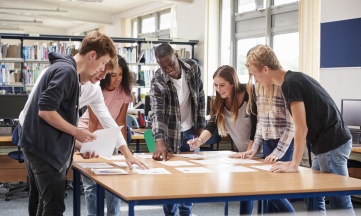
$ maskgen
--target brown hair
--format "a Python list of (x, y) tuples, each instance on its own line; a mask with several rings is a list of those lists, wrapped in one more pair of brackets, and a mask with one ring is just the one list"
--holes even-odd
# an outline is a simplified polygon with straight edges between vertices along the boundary
[[(266, 66), (272, 70), (282, 69), (282, 67), (278, 60), (277, 56), (274, 52), (269, 46), (265, 45), (257, 45), (248, 51), (247, 56), (246, 66), (247, 68), (252, 65), (256, 67), (257, 69), (262, 70), (263, 67)], [(255, 95), (261, 95), (265, 96), (265, 101), (261, 102), (258, 110), (261, 112), (266, 112), (271, 106), (272, 108), (274, 90), (274, 86), (264, 87), (257, 84)], [(253, 97), (254, 96), (252, 80), (253, 75), (249, 73), (249, 80), (247, 86), (247, 91), (250, 99), (248, 105), (249, 110), (253, 113), (252, 108), (254, 100)]]
[(109, 58), (113, 58), (116, 56), (116, 52), (114, 44), (112, 39), (106, 35), (100, 33), (96, 31), (92, 31), (86, 35), (82, 41), (81, 48), (80, 46), (79, 53), (81, 55), (85, 55), (89, 52), (94, 50), (96, 52), (97, 58), (98, 59), (103, 56), (108, 55), (111, 57)]
[[(228, 82), (233, 85), (231, 100), (235, 102), (232, 103), (231, 110), (233, 123), (237, 119), (238, 113), (239, 104), (238, 99), (238, 94), (245, 91), (245, 86), (240, 84), (236, 71), (233, 67), (227, 65), (223, 65), (217, 69), (213, 75), (213, 80), (216, 76), (222, 78)], [(225, 100), (220, 96), (218, 92), (216, 92), (216, 96), (213, 103), (212, 99), (211, 106), (211, 116), (215, 115), (217, 123), (218, 133), (222, 136), (226, 136), (227, 132), (224, 119), (225, 117)]]

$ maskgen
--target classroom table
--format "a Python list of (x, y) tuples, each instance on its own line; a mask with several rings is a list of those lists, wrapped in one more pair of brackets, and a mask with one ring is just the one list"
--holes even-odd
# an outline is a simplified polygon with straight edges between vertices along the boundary
[[(274, 173), (253, 168), (256, 172), (232, 172), (231, 170), (236, 166), (240, 166), (252, 168), (251, 165), (262, 165), (262, 163), (258, 164), (223, 164), (203, 165), (192, 162), (197, 167), (204, 167), (214, 171), (211, 173), (202, 173), (188, 174), (181, 172), (174, 167), (164, 165), (151, 159), (144, 159), (147, 164), (151, 167), (163, 167), (173, 174), (151, 175), (142, 175), (134, 173), (127, 168), (124, 169), (132, 174), (126, 175), (114, 175), (110, 176), (96, 175), (89, 169), (85, 169), (78, 165), (79, 162), (105, 162), (111, 164), (112, 162), (101, 158), (85, 160), (75, 155), (73, 164), (74, 176), (74, 216), (80, 216), (80, 174), (84, 174), (97, 183), (98, 197), (104, 197), (104, 190), (107, 190), (123, 200), (129, 205), (129, 215), (134, 216), (134, 205), (154, 205), (161, 204), (191, 202), (195, 203), (204, 202), (225, 202), (225, 214), (228, 214), (227, 202), (231, 201), (264, 200), (286, 198), (301, 198), (325, 196), (350, 195), (361, 194), (361, 180), (328, 173), (324, 173), (307, 168), (303, 169), (296, 173)], [(98, 198), (98, 216), (104, 215), (104, 198)], [(201, 152), (201, 154), (210, 157), (216, 157), (224, 151), (212, 151), (210, 152)], [(190, 160), (180, 157), (172, 156), (170, 160)]]
[(141, 128), (137, 129), (130, 129), (132, 130), (132, 134), (131, 138), (133, 141), (133, 143), (135, 139), (136, 145), (136, 151), (138, 154), (140, 147), (140, 140), (144, 140), (144, 131), (147, 129)]
[(361, 154), (361, 146), (359, 147), (352, 147), (352, 153), (356, 153)]
[(4, 136), (0, 136), (0, 146), (12, 146), (12, 137), (11, 135), (8, 135)]

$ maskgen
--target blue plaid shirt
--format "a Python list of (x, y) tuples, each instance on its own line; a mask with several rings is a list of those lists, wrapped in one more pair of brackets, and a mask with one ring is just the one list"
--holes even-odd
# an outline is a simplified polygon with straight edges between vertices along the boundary
[[(161, 68), (155, 72), (154, 77), (151, 82), (151, 92), (150, 96), (151, 108), (149, 115), (152, 122), (152, 131), (155, 140), (163, 138), (169, 152), (177, 152), (177, 149), (181, 141), (181, 118), (180, 107), (177, 95), (177, 90), (174, 86), (168, 74), (163, 72)], [(191, 99), (191, 106), (193, 121), (194, 128), (204, 128), (206, 124), (205, 117), (205, 96), (203, 88), (203, 83), (201, 79), (201, 72), (198, 64), (196, 61), (189, 59), (178, 59), (179, 63), (182, 68), (189, 87)]]

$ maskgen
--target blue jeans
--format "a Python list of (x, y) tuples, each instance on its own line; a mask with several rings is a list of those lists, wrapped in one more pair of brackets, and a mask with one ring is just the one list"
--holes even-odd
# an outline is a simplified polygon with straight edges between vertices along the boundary
[[(84, 188), (85, 198), (87, 210), (87, 216), (96, 216), (97, 210), (97, 200), (96, 183), (88, 178), (86, 176), (82, 175), (83, 186)], [(105, 190), (105, 195), (107, 203), (107, 216), (119, 216), (120, 214), (120, 204), (121, 200), (117, 197), (115, 196), (111, 193)], [(118, 154), (117, 148), (116, 150), (115, 148), (113, 154)]]
[[(316, 155), (315, 156), (312, 162), (312, 169), (317, 170), (324, 172), (337, 174), (345, 176), (348, 176), (347, 162), (352, 149), (352, 140), (350, 140), (341, 146), (335, 149), (328, 152)], [(330, 204), (332, 209), (350, 209), (350, 213), (354, 215), (350, 195), (345, 196), (329, 197)], [(313, 206), (313, 209), (308, 210), (319, 210), (324, 211), (326, 210), (324, 197), (316, 197), (315, 202), (319, 206)]]
[(28, 173), (30, 186), (28, 209), (29, 216), (43, 215), (44, 216), (62, 216), (65, 210), (64, 194), (65, 194), (67, 180), (66, 179), (67, 170), (70, 164), (70, 160), (65, 164), (63, 169), (59, 171), (57, 170), (47, 162), (33, 154), (22, 148), (24, 156), (26, 168)]
[[(192, 203), (183, 203), (181, 204), (167, 204), (163, 205), (163, 208), (165, 216), (173, 216), (178, 215), (183, 216), (188, 216), (192, 214)], [(188, 130), (183, 132), (181, 132), (181, 144), (179, 148), (180, 152), (190, 152), (190, 147), (187, 143), (187, 141), (193, 139), (194, 137), (194, 127), (193, 127)], [(177, 214), (177, 210), (179, 210), (179, 213)]]
[(253, 210), (254, 202), (255, 201), (240, 201), (240, 215), (251, 215)]
[[(295, 212), (294, 208), (293, 207), (290, 202), (286, 199), (271, 199), (273, 200), (268, 200), (268, 212), (272, 213), (275, 212)], [(264, 140), (263, 143), (263, 151), (264, 157), (266, 157), (272, 153), (275, 148), (277, 148), (278, 143), (280, 139), (270, 139), (268, 140)], [(292, 159), (294, 148), (294, 141), (292, 140), (289, 147), (283, 157), (278, 160), (279, 161), (291, 161)]]
[[(87, 177), (83, 175), (82, 176), (83, 184), (84, 188), (86, 205), (87, 209), (87, 216), (96, 216), (97, 210), (97, 200), (96, 183), (91, 180)], [(120, 214), (120, 199), (107, 191), (105, 191), (105, 195), (107, 203), (107, 215), (110, 216), (119, 216)]]

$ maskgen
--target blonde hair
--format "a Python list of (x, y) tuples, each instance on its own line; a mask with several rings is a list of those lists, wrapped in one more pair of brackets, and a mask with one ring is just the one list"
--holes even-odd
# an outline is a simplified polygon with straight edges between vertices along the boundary
[[(245, 91), (245, 86), (240, 84), (236, 71), (233, 67), (227, 65), (223, 65), (217, 69), (213, 75), (213, 80), (216, 76), (222, 78), (228, 82), (233, 86), (231, 96), (231, 100), (235, 102), (233, 104), (232, 102), (231, 111), (232, 120), (234, 123), (238, 116), (238, 111), (239, 105), (238, 98), (238, 94)], [(225, 100), (220, 96), (218, 92), (216, 92), (216, 96), (214, 100), (211, 101), (211, 116), (215, 116), (217, 124), (218, 132), (220, 136), (226, 136), (228, 133), (225, 126)]]
[[(257, 45), (250, 49), (247, 54), (246, 67), (248, 68), (252, 65), (256, 67), (257, 69), (261, 70), (265, 66), (272, 70), (282, 69), (282, 67), (278, 60), (278, 59), (274, 52), (269, 46), (265, 45)], [(265, 100), (260, 102), (260, 108), (257, 109), (261, 112), (265, 112), (270, 111), (273, 104), (273, 99), (272, 99), (274, 92), (274, 86), (264, 87), (260, 85), (256, 85), (255, 94), (256, 96), (260, 95), (264, 96)], [(252, 75), (249, 71), (249, 80), (247, 86), (247, 91), (249, 95), (249, 99), (248, 107), (252, 113), (253, 99), (254, 94), (253, 92)]]

